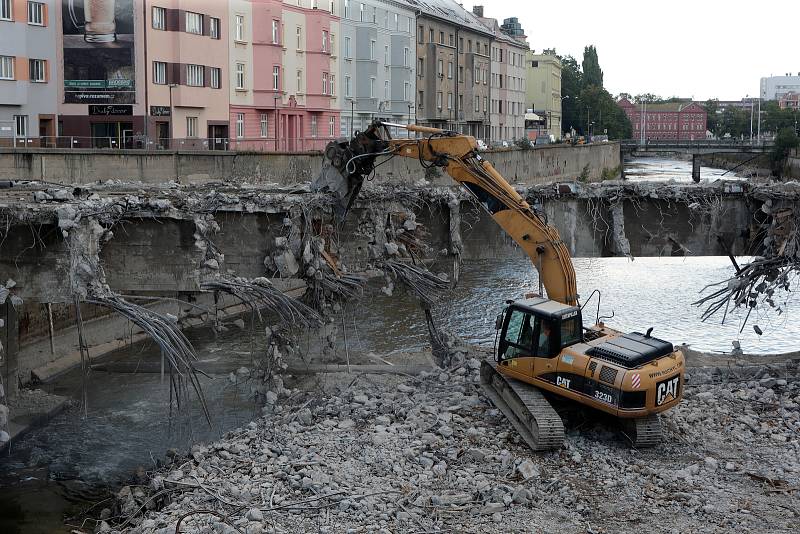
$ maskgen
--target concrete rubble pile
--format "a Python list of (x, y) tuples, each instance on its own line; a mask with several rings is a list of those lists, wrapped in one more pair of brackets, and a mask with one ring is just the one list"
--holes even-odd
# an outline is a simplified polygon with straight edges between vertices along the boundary
[[(710, 525), (727, 530), (793, 532), (800, 517), (795, 494), (800, 490), (800, 384), (796, 370), (784, 368), (784, 377), (773, 376), (770, 370), (753, 371), (744, 378), (717, 384), (719, 370), (692, 369), (684, 403), (664, 416), (665, 443), (658, 448), (639, 451), (628, 448), (610, 424), (580, 415), (569, 418), (566, 446), (559, 451), (536, 454), (526, 448), (503, 416), (482, 397), (478, 384), (481, 353), (453, 356), (449, 370), (434, 369), (417, 377), (390, 375), (328, 375), (302, 389), (292, 389), (290, 398), (270, 396), (263, 416), (215, 443), (194, 446), (186, 458), (175, 458), (171, 466), (151, 477), (149, 489), (124, 487), (117, 498), (120, 515), (135, 517), (124, 527), (130, 532), (172, 534), (180, 517), (182, 532), (332, 532), (641, 532), (642, 525), (655, 532), (705, 532)], [(110, 531), (115, 527), (102, 523), (97, 530)], [(198, 510), (213, 510), (221, 515), (202, 514)]]

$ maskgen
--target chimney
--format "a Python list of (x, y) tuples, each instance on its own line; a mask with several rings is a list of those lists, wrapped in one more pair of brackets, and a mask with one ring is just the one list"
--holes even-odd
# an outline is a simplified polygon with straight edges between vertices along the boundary
[(478, 17), (483, 17), (484, 15), (484, 9), (482, 5), (474, 5), (473, 8), (473, 14), (477, 16)]

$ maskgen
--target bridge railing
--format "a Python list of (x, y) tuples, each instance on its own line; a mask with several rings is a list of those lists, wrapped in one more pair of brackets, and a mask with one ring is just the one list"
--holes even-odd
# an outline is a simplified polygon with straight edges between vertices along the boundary
[(711, 140), (706, 139), (700, 140), (668, 140), (662, 139), (641, 141), (637, 139), (627, 139), (619, 142), (623, 147), (662, 148), (698, 148), (702, 149), (717, 148), (763, 148), (773, 146), (773, 142), (764, 140), (741, 140), (737, 139)]

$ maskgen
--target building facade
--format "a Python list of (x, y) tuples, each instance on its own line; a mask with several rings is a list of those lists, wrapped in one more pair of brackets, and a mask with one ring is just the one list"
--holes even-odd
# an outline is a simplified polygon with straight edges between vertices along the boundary
[(483, 6), (473, 6), (473, 13), (493, 34), (491, 49), (490, 78), (490, 141), (494, 143), (510, 142), (525, 136), (524, 120), (526, 95), (526, 54), (529, 50), (524, 33), (516, 18), (504, 20), (502, 27), (496, 19), (484, 17)]
[(452, 130), (486, 140), (490, 139), (490, 94), (492, 33), (476, 17), (451, 0), (419, 0), (414, 3), (418, 5), (417, 20), (417, 114), (418, 122), (425, 125)]
[(25, 1), (19, 0), (0, 0), (0, 91), (0, 146), (54, 146), (56, 141), (57, 83), (56, 67), (57, 11), (54, 0)]
[(778, 76), (762, 77), (760, 80), (760, 97), (765, 100), (779, 100), (784, 95), (791, 92), (800, 92), (800, 71), (795, 77), (789, 73), (783, 76)]
[(651, 140), (698, 140), (706, 138), (707, 120), (707, 114), (703, 106), (695, 102), (640, 105), (635, 105), (625, 98), (617, 102), (631, 121), (634, 139)]
[(779, 100), (779, 109), (785, 109), (800, 110), (800, 92), (790, 92), (781, 96)]
[(557, 139), (561, 139), (562, 131), (562, 110), (561, 77), (562, 66), (560, 61), (553, 51), (547, 51), (539, 55), (530, 50), (526, 57), (527, 82), (526, 101), (527, 108), (543, 118), (545, 122), (547, 133)]
[(228, 149), (229, 129), (229, 87), (228, 2), (215, 0), (146, 0), (144, 35), (147, 65), (144, 74), (147, 91), (145, 99), (148, 107), (147, 132), (160, 146), (176, 148), (205, 148), (223, 150)]
[(251, 0), (230, 0), (230, 116), (232, 148), (243, 149), (293, 151), (320, 150), (338, 134), (340, 116), (337, 91), (338, 67), (335, 50), (339, 26), (333, 2), (315, 9), (309, 1)]
[(339, 0), (337, 5), (340, 10), (340, 38), (338, 44), (340, 104), (342, 108), (340, 130), (342, 136), (350, 136), (354, 130), (364, 130), (376, 118), (400, 124), (413, 123), (416, 52), (414, 44), (416, 30), (414, 9), (407, 2), (390, 0)]

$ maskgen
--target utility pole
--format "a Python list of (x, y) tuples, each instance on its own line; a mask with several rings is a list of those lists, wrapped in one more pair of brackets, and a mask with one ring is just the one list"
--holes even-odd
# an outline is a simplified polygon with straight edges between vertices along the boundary
[(758, 104), (758, 142), (761, 143), (761, 98), (759, 95)]
[[(750, 141), (752, 145), (753, 137), (753, 120), (754, 106), (751, 98), (750, 101), (751, 107), (750, 128)], [(749, 95), (747, 95), (748, 97), (749, 99)]]

